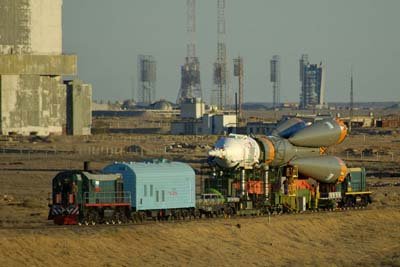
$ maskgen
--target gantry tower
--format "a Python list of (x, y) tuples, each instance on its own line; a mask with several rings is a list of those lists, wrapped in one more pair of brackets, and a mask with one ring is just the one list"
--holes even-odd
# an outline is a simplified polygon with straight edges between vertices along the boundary
[(273, 92), (273, 108), (278, 108), (280, 105), (280, 58), (278, 55), (274, 55), (270, 61), (270, 81), (272, 82)]
[(196, 55), (196, 44), (195, 40), (196, 26), (195, 0), (187, 0), (187, 33), (188, 37), (187, 48), (187, 53), (184, 65), (181, 66), (181, 84), (179, 92), (177, 98), (178, 105), (187, 99), (194, 98), (202, 98), (202, 93), (200, 79), (200, 65), (198, 57)]
[(213, 77), (214, 87), (212, 92), (211, 101), (211, 105), (217, 105), (218, 109), (223, 110), (226, 106), (230, 106), (232, 103), (232, 99), (230, 93), (227, 58), (226, 43), (225, 45), (226, 33), (225, 12), (226, 0), (217, 0), (217, 35), (218, 39), (217, 48), (217, 58), (214, 64), (214, 70)]

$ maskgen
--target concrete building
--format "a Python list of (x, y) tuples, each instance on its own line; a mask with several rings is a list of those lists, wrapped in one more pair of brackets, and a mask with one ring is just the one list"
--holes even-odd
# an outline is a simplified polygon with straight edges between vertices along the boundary
[(185, 99), (181, 104), (181, 115), (180, 113), (181, 120), (177, 121), (171, 123), (171, 133), (174, 134), (203, 135), (201, 134), (223, 134), (228, 132), (231, 128), (236, 127), (236, 120), (237, 122), (236, 114), (218, 113), (205, 113), (205, 106), (204, 102), (197, 98)]
[(92, 86), (89, 84), (85, 84), (81, 81), (77, 80), (65, 82), (67, 89), (67, 112), (66, 116), (67, 134), (72, 135), (91, 135), (92, 113)]
[(77, 71), (77, 57), (73, 55), (62, 55), (62, 0), (0, 0), (0, 134), (4, 135), (15, 134), (27, 135), (31, 134), (44, 135), (66, 133), (66, 85), (63, 84), (62, 75), (75, 76)]
[(215, 114), (211, 113), (209, 114), (204, 114), (202, 118), (196, 119), (189, 119), (177, 121), (171, 123), (171, 133), (174, 134), (201, 135), (224, 134), (229, 132), (231, 128), (236, 128), (236, 114)]
[(300, 63), (300, 79), (301, 85), (300, 104), (300, 108), (308, 109), (315, 108), (322, 109), (325, 105), (324, 101), (326, 78), (326, 66), (321, 63), (319, 65), (315, 64), (310, 64), (308, 61), (308, 55), (305, 54), (301, 56)]
[(205, 111), (205, 103), (199, 98), (185, 98), (181, 103), (181, 118), (184, 119), (188, 119), (192, 118), (197, 119), (201, 118), (204, 115)]
[(216, 114), (210, 113), (212, 114), (205, 114), (202, 119), (202, 133), (205, 134), (221, 134), (228, 133), (229, 129), (232, 128), (236, 127), (236, 125), (237, 119), (235, 114)]
[(0, 0), (0, 54), (33, 54), (58, 55), (62, 55), (62, 0)]

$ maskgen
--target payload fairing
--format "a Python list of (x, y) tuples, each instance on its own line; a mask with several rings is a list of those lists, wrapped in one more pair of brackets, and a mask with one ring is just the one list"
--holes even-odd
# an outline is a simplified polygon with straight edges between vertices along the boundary
[(286, 165), (297, 167), (299, 172), (302, 176), (326, 183), (334, 183), (343, 181), (347, 174), (347, 168), (343, 161), (337, 157), (331, 156), (325, 154), (326, 148), (333, 145), (341, 143), (345, 138), (347, 134), (347, 128), (341, 121), (332, 119), (326, 119), (307, 125), (304, 121), (297, 118), (293, 118), (286, 121), (277, 127), (273, 132), (271, 136), (265, 136), (251, 137), (244, 135), (233, 134), (219, 139), (212, 150), (208, 153), (214, 163), (223, 169), (233, 169), (237, 168), (250, 169), (265, 166), (278, 167)]

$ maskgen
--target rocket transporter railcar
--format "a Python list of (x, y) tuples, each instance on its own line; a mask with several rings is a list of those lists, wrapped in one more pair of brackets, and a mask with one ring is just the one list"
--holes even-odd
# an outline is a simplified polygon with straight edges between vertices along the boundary
[(365, 206), (370, 202), (370, 191), (366, 190), (364, 169), (349, 169), (341, 159), (327, 153), (328, 147), (341, 143), (347, 135), (347, 128), (340, 120), (332, 119), (323, 119), (312, 124), (306, 124), (302, 119), (292, 118), (279, 125), (270, 136), (250, 136), (234, 134), (219, 139), (213, 149), (209, 151), (209, 162), (214, 170), (215, 177), (208, 182), (208, 187), (220, 190), (224, 195), (240, 197), (240, 201), (236, 201), (235, 210), (241, 210), (241, 213), (256, 213), (260, 210), (297, 210), (344, 207)]

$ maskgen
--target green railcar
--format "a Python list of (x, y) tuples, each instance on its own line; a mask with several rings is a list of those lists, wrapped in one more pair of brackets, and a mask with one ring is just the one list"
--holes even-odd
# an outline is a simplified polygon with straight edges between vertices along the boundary
[(123, 180), (120, 174), (96, 174), (85, 171), (66, 171), (58, 173), (53, 179), (52, 184), (52, 201), (49, 205), (49, 219), (53, 219), (56, 224), (68, 224), (89, 223), (93, 224), (106, 221), (116, 222), (125, 219), (129, 216), (130, 204), (130, 193), (124, 191)]
[(348, 168), (349, 173), (341, 184), (341, 188), (340, 188), (342, 195), (342, 200), (341, 205), (346, 207), (367, 206), (371, 201), (371, 196), (372, 192), (367, 189), (366, 178), (366, 172), (364, 167), (358, 168)]

